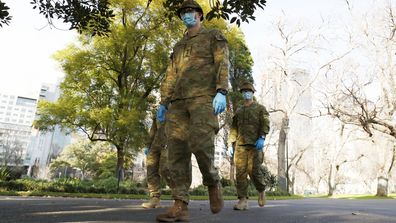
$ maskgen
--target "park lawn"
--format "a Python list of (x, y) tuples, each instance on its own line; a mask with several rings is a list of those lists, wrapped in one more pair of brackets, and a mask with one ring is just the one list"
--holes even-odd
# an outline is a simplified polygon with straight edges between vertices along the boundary
[[(123, 194), (108, 194), (86, 193), (74, 193), (52, 192), (48, 192), (26, 191), (0, 191), (0, 196), (33, 196), (56, 197), (62, 197), (85, 198), (91, 198), (114, 199), (148, 199), (147, 195)], [(267, 200), (279, 200), (296, 199), (300, 199), (304, 197), (293, 194), (292, 196), (267, 196)], [(190, 200), (208, 200), (208, 196), (190, 196)], [(224, 200), (237, 200), (237, 196), (224, 196)], [(171, 195), (162, 195), (161, 198), (163, 200), (171, 200)], [(257, 200), (257, 197), (251, 197), (250, 200)]]
[(355, 195), (350, 195), (346, 194), (348, 195), (334, 195), (331, 197), (329, 198), (342, 199), (355, 199), (359, 200), (370, 199), (396, 199), (396, 194), (388, 194), (388, 197), (379, 197), (371, 194)]
[(335, 195), (331, 196), (325, 195), (321, 194), (323, 195), (311, 195), (306, 197), (311, 198), (320, 198), (339, 199), (355, 199), (359, 200), (370, 199), (396, 199), (396, 194), (388, 194), (388, 197), (378, 197), (374, 195), (370, 194), (351, 194)]

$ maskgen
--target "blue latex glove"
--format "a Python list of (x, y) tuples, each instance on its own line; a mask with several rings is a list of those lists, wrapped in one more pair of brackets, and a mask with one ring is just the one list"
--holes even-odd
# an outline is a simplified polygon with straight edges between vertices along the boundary
[(213, 101), (214, 114), (217, 115), (221, 113), (225, 110), (226, 106), (226, 96), (219, 92), (218, 92), (215, 97)]
[(265, 139), (260, 137), (259, 140), (258, 138), (255, 144), (256, 150), (261, 151), (263, 149), (264, 145)]
[(232, 146), (228, 148), (228, 152), (230, 157), (233, 157), (234, 155), (234, 150)]
[(165, 122), (165, 114), (167, 110), (167, 109), (164, 105), (160, 105), (157, 112), (157, 118), (161, 123)]
[(145, 147), (144, 150), (143, 150), (145, 155), (147, 156), (149, 152), (150, 151), (148, 147)]

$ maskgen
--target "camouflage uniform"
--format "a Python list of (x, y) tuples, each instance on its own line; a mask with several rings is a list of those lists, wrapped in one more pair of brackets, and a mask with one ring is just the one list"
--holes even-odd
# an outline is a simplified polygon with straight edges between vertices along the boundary
[(236, 144), (234, 157), (236, 168), (236, 185), (238, 198), (247, 198), (248, 181), (247, 176), (249, 175), (254, 184), (256, 189), (260, 192), (265, 190), (264, 176), (260, 168), (263, 161), (263, 152), (256, 150), (255, 145), (256, 140), (261, 136), (265, 136), (269, 131), (269, 115), (265, 107), (255, 102), (247, 106), (244, 105), (237, 110), (235, 115), (234, 115), (229, 138), (229, 144), (234, 143)]
[(147, 141), (147, 148), (149, 148), (149, 152), (146, 158), (147, 168), (147, 180), (149, 192), (151, 197), (160, 197), (160, 178), (162, 177), (167, 185), (169, 185), (169, 170), (167, 166), (167, 152), (166, 147), (165, 124), (160, 123), (153, 118), (153, 123), (149, 133), (149, 137)]
[(218, 171), (214, 168), (214, 137), (218, 130), (218, 121), (212, 106), (212, 101), (218, 90), (227, 90), (228, 86), (228, 46), (225, 37), (217, 30), (208, 30), (201, 27), (198, 33), (191, 37), (186, 35), (175, 45), (171, 59), (171, 63), (168, 67), (165, 80), (161, 86), (161, 104), (168, 106), (168, 110), (166, 114), (166, 134), (168, 138), (168, 150), (169, 154), (168, 161), (171, 177), (170, 187), (172, 188), (172, 193), (173, 199), (189, 203), (189, 197), (188, 192), (191, 182), (187, 177), (191, 175), (191, 170), (188, 165), (191, 159), (191, 153), (195, 154), (201, 172), (203, 176), (203, 184), (207, 186), (217, 185), (219, 181)]

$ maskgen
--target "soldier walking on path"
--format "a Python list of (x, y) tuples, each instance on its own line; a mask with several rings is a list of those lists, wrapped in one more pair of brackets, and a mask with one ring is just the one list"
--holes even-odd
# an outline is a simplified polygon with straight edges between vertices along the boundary
[(169, 186), (169, 170), (167, 166), (167, 153), (166, 146), (165, 127), (165, 123), (158, 122), (156, 118), (153, 118), (153, 122), (150, 130), (149, 135), (144, 152), (146, 156), (147, 180), (148, 188), (150, 195), (150, 200), (147, 202), (142, 204), (142, 207), (147, 208), (156, 208), (160, 207), (161, 185), (161, 177), (165, 182)]
[[(261, 208), (265, 203), (265, 184), (263, 172), (261, 171), (261, 167), (263, 160), (263, 150), (265, 138), (269, 131), (269, 114), (264, 106), (254, 101), (253, 96), (255, 89), (251, 83), (243, 83), (240, 89), (244, 99), (244, 103), (236, 112), (233, 118), (233, 120), (228, 141), (230, 153), (234, 153), (234, 159), (236, 167), (236, 185), (239, 202), (234, 205), (234, 210), (244, 210), (248, 209), (248, 174), (259, 194), (258, 199), (258, 203)], [(235, 153), (233, 150), (235, 147)]]
[(187, 28), (184, 36), (174, 47), (170, 65), (168, 67), (165, 79), (161, 86), (161, 100), (157, 115), (159, 121), (166, 121), (166, 134), (168, 142), (168, 163), (170, 171), (170, 185), (174, 202), (173, 206), (165, 213), (157, 216), (157, 221), (189, 221), (188, 207), (189, 197), (189, 190), (191, 183), (189, 179), (191, 172), (189, 166), (192, 152), (196, 158), (203, 177), (203, 184), (208, 187), (210, 206), (212, 213), (219, 213), (223, 207), (222, 190), (218, 171), (214, 166), (214, 138), (219, 129), (217, 115), (224, 111), (226, 106), (226, 97), (228, 85), (228, 44), (223, 34), (218, 29), (208, 30), (200, 25), (203, 18), (203, 11), (200, 5), (192, 0), (184, 1), (177, 13)]

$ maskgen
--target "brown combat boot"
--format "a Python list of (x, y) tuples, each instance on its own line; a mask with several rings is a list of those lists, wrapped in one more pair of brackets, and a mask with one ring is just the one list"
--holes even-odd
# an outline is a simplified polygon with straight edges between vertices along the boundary
[(185, 221), (189, 221), (189, 215), (187, 205), (188, 204), (180, 200), (175, 200), (174, 204), (173, 205), (170, 209), (168, 209), (166, 213), (160, 214), (156, 216), (157, 221), (162, 222), (168, 222)]
[(221, 211), (224, 205), (222, 194), (222, 188), (220, 183), (216, 183), (218, 184), (213, 186), (208, 186), (209, 198), (211, 211), (215, 214)]
[(247, 210), (248, 208), (248, 202), (247, 198), (243, 197), (239, 199), (238, 203), (234, 205), (234, 210)]
[(160, 206), (160, 198), (158, 197), (152, 197), (149, 201), (142, 204), (141, 206), (144, 208), (150, 209), (153, 208), (159, 208)]
[(259, 191), (258, 198), (258, 204), (261, 208), (262, 207), (264, 206), (266, 202), (266, 198), (265, 193), (266, 192), (262, 191), (260, 193)]

